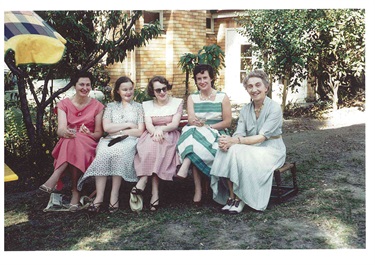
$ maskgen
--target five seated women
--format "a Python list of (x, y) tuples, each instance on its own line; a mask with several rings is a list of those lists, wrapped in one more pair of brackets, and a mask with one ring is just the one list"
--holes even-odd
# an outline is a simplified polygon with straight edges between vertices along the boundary
[[(80, 179), (77, 185), (79, 191), (84, 183), (89, 177), (95, 176), (97, 195), (89, 207), (90, 211), (98, 212), (102, 207), (107, 176), (112, 176), (112, 187), (109, 203), (109, 212), (116, 212), (119, 208), (119, 191), (122, 180), (137, 183), (130, 193), (142, 198), (148, 179), (152, 178), (152, 191), (149, 210), (156, 211), (159, 205), (159, 180), (172, 181), (173, 177), (186, 178), (191, 165), (195, 184), (194, 203), (200, 206), (202, 198), (201, 176), (210, 178), (214, 201), (223, 205), (222, 212), (240, 213), (245, 204), (256, 210), (263, 211), (267, 207), (271, 192), (273, 171), (285, 163), (286, 150), (282, 138), (282, 112), (279, 104), (267, 97), (269, 83), (267, 75), (261, 70), (253, 70), (243, 79), (243, 84), (251, 99), (241, 110), (236, 131), (231, 137), (227, 132), (232, 120), (230, 100), (226, 94), (214, 89), (214, 74), (212, 66), (199, 64), (194, 68), (194, 79), (199, 91), (190, 95), (187, 101), (188, 123), (182, 130), (181, 136), (178, 129), (183, 109), (183, 100), (169, 96), (168, 91), (173, 87), (163, 76), (156, 76), (151, 79), (146, 92), (155, 99), (141, 103), (133, 102), (134, 90), (134, 82), (127, 77), (122, 77), (117, 80), (113, 92), (115, 102), (107, 104), (103, 118), (103, 128), (108, 135), (101, 138), (97, 148), (96, 157)], [(50, 189), (47, 181), (40, 189)], [(181, 164), (177, 174), (176, 169)]]

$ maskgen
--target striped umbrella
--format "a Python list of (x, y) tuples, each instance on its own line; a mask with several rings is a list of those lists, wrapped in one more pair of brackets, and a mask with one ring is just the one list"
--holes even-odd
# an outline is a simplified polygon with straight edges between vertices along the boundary
[(6, 54), (9, 50), (13, 50), (15, 54), (15, 59), (16, 65), (33, 63), (40, 64), (53, 64), (59, 62), (64, 53), (66, 40), (46, 23), (42, 18), (32, 11), (6, 11), (4, 14), (4, 53)]

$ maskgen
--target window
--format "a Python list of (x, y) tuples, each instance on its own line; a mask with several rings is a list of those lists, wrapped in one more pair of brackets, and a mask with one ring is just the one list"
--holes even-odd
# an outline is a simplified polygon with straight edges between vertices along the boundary
[(155, 21), (159, 21), (160, 25), (161, 25), (161, 29), (163, 29), (163, 11), (143, 11), (144, 24), (148, 24), (153, 22)]
[(211, 17), (206, 17), (206, 32), (208, 32), (213, 33), (214, 31), (214, 19)]
[(242, 83), (242, 81), (248, 71), (252, 70), (252, 60), (251, 45), (249, 44), (243, 44), (242, 46), (241, 44), (240, 63), (240, 83)]

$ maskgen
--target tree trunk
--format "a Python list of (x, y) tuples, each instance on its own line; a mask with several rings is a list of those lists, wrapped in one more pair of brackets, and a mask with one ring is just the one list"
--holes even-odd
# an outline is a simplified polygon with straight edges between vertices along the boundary
[(334, 84), (332, 88), (333, 92), (332, 104), (333, 110), (334, 111), (336, 111), (338, 108), (338, 94), (339, 82), (334, 82)]
[(290, 82), (289, 75), (286, 75), (283, 81), (283, 85), (282, 100), (282, 109), (283, 113), (286, 105), (286, 100), (288, 92), (288, 90)]
[(267, 94), (269, 98), (270, 97), (272, 100), (272, 95), (273, 81), (273, 77), (271, 73), (269, 76), (269, 90)]

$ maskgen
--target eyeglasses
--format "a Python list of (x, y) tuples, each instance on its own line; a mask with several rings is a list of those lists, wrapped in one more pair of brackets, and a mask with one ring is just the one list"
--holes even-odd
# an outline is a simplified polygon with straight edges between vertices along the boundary
[(154, 91), (158, 94), (162, 93), (161, 92), (161, 91), (166, 92), (167, 91), (167, 87), (163, 87), (163, 88), (154, 89)]

